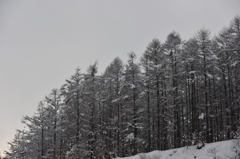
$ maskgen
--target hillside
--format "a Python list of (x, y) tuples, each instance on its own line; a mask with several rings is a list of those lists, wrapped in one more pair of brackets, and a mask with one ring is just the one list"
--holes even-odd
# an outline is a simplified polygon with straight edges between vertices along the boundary
[[(131, 158), (159, 159), (204, 158), (231, 158), (235, 152), (237, 141), (226, 141), (240, 136), (240, 34), (240, 16), (236, 16), (218, 35), (211, 37), (211, 31), (205, 28), (200, 29), (191, 39), (183, 39), (177, 31), (171, 31), (163, 42), (155, 38), (147, 44), (140, 57), (133, 52), (128, 53), (128, 59), (125, 63), (117, 56), (100, 75), (97, 62), (91, 64), (85, 73), (79, 66), (73, 73), (59, 88), (55, 88), (39, 102), (33, 115), (27, 115), (22, 118), (23, 129), (17, 129), (16, 133), (8, 143), (9, 147), (4, 156), (9, 159), (23, 158), (30, 159), (57, 159), (61, 158), (76, 159), (109, 159), (130, 156), (140, 153), (153, 152), (148, 154), (142, 154)], [(227, 142), (210, 144), (199, 151), (194, 147), (187, 147), (176, 149), (190, 143), (198, 143), (203, 141), (209, 143), (221, 141)], [(61, 71), (61, 69), (55, 69), (50, 73), (55, 77), (55, 71)], [(166, 150), (171, 148), (175, 150), (151, 152), (155, 150)], [(35, 90), (26, 92), (35, 94)], [(17, 103), (20, 109), (23, 104)], [(95, 46), (94, 43), (88, 46)]]
[(207, 144), (202, 148), (197, 150), (197, 146), (182, 147), (177, 149), (173, 149), (164, 151), (154, 151), (147, 153), (141, 153), (132, 157), (118, 158), (116, 159), (195, 159), (193, 158), (200, 159), (239, 159), (240, 157), (240, 141), (236, 140), (227, 140), (229, 141), (224, 141)]

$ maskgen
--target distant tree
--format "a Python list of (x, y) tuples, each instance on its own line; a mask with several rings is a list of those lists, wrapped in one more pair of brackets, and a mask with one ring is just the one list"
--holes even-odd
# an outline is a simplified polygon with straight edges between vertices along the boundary
[[(31, 146), (26, 149), (30, 152), (32, 152), (30, 156), (32, 155), (36, 155), (37, 154), (38, 157), (39, 158), (45, 158), (47, 154), (48, 149), (47, 145), (48, 141), (47, 142), (48, 136), (47, 129), (48, 129), (50, 125), (49, 124), (48, 119), (49, 121), (47, 109), (45, 109), (45, 105), (43, 101), (40, 101), (37, 109), (37, 113), (33, 116), (32, 117), (26, 116), (23, 117), (22, 122), (23, 123), (27, 126), (28, 126), (29, 130), (27, 139), (31, 141), (30, 143), (38, 147)], [(33, 152), (31, 149), (35, 148), (35, 150)]]
[(140, 83), (139, 76), (138, 76), (140, 72), (139, 66), (134, 63), (134, 61), (136, 57), (135, 53), (132, 52), (128, 54), (129, 58), (128, 63), (126, 66), (125, 73), (124, 71), (125, 77), (125, 82), (124, 82), (126, 110), (126, 114), (125, 118), (127, 126), (126, 129), (128, 130), (126, 133), (125, 140), (126, 140), (125, 144), (127, 144), (128, 150), (127, 150), (129, 154), (134, 155), (138, 153), (140, 148), (142, 144), (142, 140), (141, 136), (142, 136), (141, 132), (142, 126), (142, 121), (141, 117), (142, 109), (140, 101)]
[(152, 109), (151, 98), (150, 93), (151, 95), (151, 77), (149, 71), (150, 67), (149, 69), (150, 60), (146, 54), (143, 54), (143, 58), (142, 56), (140, 65), (143, 67), (144, 72), (143, 73), (144, 75), (141, 80), (142, 80), (143, 88), (142, 86), (144, 96), (142, 100), (142, 102), (145, 106), (146, 104), (146, 120), (148, 121), (144, 123), (146, 124), (145, 127), (147, 132), (145, 137), (147, 142), (147, 150), (149, 153), (152, 149), (151, 150), (152, 142), (152, 136), (151, 138), (152, 130), (152, 117), (153, 117), (151, 112), (153, 112)]
[[(122, 146), (124, 141), (123, 138), (123, 132), (122, 134), (123, 128), (123, 119), (124, 111), (122, 98), (123, 92), (122, 94), (123, 82), (123, 72), (124, 66), (123, 68), (123, 63), (120, 58), (115, 58), (112, 63), (108, 66), (103, 76), (105, 83), (105, 91), (103, 92), (106, 99), (106, 102), (104, 102), (106, 106), (106, 113), (108, 117), (107, 126), (111, 127), (109, 129), (108, 127), (109, 136), (108, 136), (111, 141), (109, 141), (108, 146), (109, 152), (112, 152), (113, 146), (115, 141), (117, 152), (117, 156), (123, 156), (123, 149), (124, 147)], [(113, 137), (115, 136), (116, 138)]]
[(165, 50), (169, 56), (169, 70), (171, 73), (169, 74), (170, 80), (173, 83), (169, 86), (171, 87), (170, 90), (172, 91), (168, 92), (171, 94), (171, 104), (170, 104), (173, 109), (174, 115), (173, 113), (174, 122), (173, 120), (174, 128), (174, 147), (180, 147), (181, 139), (181, 116), (180, 118), (181, 110), (180, 104), (179, 89), (179, 71), (181, 52), (180, 47), (182, 42), (181, 39), (180, 35), (174, 31), (168, 35), (167, 38), (167, 39), (164, 45)]
[(198, 56), (201, 60), (201, 71), (203, 78), (203, 82), (204, 102), (203, 104), (205, 108), (205, 113), (204, 111), (206, 118), (205, 116), (206, 129), (205, 127), (206, 136), (206, 140), (209, 144), (210, 141), (211, 143), (213, 139), (212, 134), (210, 131), (212, 131), (212, 125), (210, 122), (209, 118), (209, 114), (211, 107), (210, 103), (209, 94), (208, 90), (210, 86), (209, 80), (208, 80), (210, 76), (209, 70), (210, 62), (209, 64), (210, 52), (210, 47), (211, 43), (210, 38), (210, 31), (204, 28), (197, 32), (196, 37), (199, 47)]
[(36, 112), (31, 116), (24, 116), (22, 122), (27, 127), (22, 130), (17, 130), (13, 140), (9, 141), (9, 151), (5, 151), (6, 157), (10, 159), (23, 158), (33, 158), (40, 159), (49, 158), (62, 159), (66, 158), (83, 159), (87, 158), (94, 159), (109, 159), (121, 156), (135, 155), (140, 152), (156, 150), (165, 150), (169, 148), (201, 143), (197, 148), (202, 148), (205, 142), (212, 142), (235, 138), (239, 138), (240, 104), (240, 19), (237, 15), (231, 22), (229, 26), (224, 28), (218, 35), (211, 39), (209, 30), (204, 28), (198, 31), (194, 37), (184, 42), (178, 33), (174, 31), (169, 34), (163, 45), (158, 39), (154, 39), (150, 42), (142, 56), (139, 63), (135, 62), (137, 56), (132, 52), (128, 54), (129, 58), (125, 66), (119, 58), (115, 58), (102, 75), (97, 75), (97, 63), (90, 65), (86, 73), (81, 73), (78, 67), (75, 72), (63, 85), (60, 89), (53, 89), (38, 106)]
[(78, 156), (80, 150), (83, 150), (85, 153), (84, 149), (80, 149), (80, 147), (85, 145), (80, 144), (81, 137), (80, 127), (80, 123), (83, 119), (84, 117), (82, 112), (84, 107), (83, 106), (82, 99), (84, 92), (85, 87), (82, 84), (84, 80), (83, 78), (83, 74), (80, 73), (80, 69), (78, 67), (75, 72), (70, 78), (69, 80), (66, 80), (66, 82), (61, 88), (61, 94), (63, 98), (64, 106), (64, 111), (63, 111), (65, 115), (63, 116), (64, 124), (65, 124), (63, 129), (65, 129), (66, 133), (67, 142), (69, 145), (67, 146), (71, 148), (70, 153), (74, 156)]
[[(143, 85), (147, 86), (147, 101), (148, 109), (147, 107), (148, 113), (148, 122), (150, 123), (152, 117), (152, 123), (148, 125), (149, 127), (148, 133), (150, 134), (152, 132), (153, 139), (149, 138), (148, 141), (150, 145), (149, 149), (154, 150), (155, 148), (159, 149), (167, 149), (167, 126), (166, 119), (167, 121), (166, 114), (166, 90), (165, 92), (166, 87), (165, 80), (166, 80), (165, 75), (166, 68), (164, 67), (166, 66), (165, 57), (166, 57), (163, 52), (163, 47), (159, 40), (157, 39), (153, 39), (151, 43), (147, 46), (146, 51), (145, 51), (141, 60), (142, 64), (144, 68), (145, 74), (147, 81), (147, 83)], [(156, 148), (154, 145), (154, 143), (156, 143)], [(155, 136), (156, 134), (156, 138), (155, 140)], [(150, 112), (152, 111), (153, 113)], [(151, 113), (152, 115), (149, 114)], [(153, 147), (150, 146), (152, 145)]]
[(89, 158), (93, 159), (94, 158), (96, 157), (96, 147), (97, 133), (99, 128), (98, 121), (97, 123), (98, 118), (97, 113), (99, 110), (97, 106), (96, 96), (97, 92), (96, 84), (97, 80), (96, 74), (97, 72), (97, 63), (95, 62), (94, 64), (89, 66), (87, 72), (87, 73), (85, 76), (86, 94), (88, 95), (86, 101), (87, 99), (88, 110), (87, 108), (88, 112), (87, 112), (89, 119), (88, 142), (89, 154)]
[(60, 153), (60, 133), (59, 124), (60, 122), (59, 117), (59, 113), (61, 105), (61, 98), (60, 93), (58, 89), (53, 89), (51, 93), (47, 96), (45, 97), (46, 103), (48, 107), (47, 108), (48, 111), (50, 116), (49, 117), (50, 122), (49, 126), (49, 134), (52, 139), (48, 140), (49, 148), (52, 151), (47, 151), (52, 154), (51, 157), (52, 159), (58, 158), (58, 157)]
[(198, 122), (199, 111), (197, 106), (198, 102), (198, 90), (197, 86), (198, 80), (198, 66), (199, 66), (197, 54), (198, 48), (197, 40), (194, 38), (190, 38), (184, 45), (183, 52), (182, 57), (183, 55), (184, 72), (186, 80), (185, 81), (185, 93), (186, 91), (185, 98), (187, 108), (186, 113), (186, 128), (184, 134), (186, 138), (187, 136), (187, 140), (190, 140), (190, 136), (193, 137), (192, 135), (197, 133), (199, 125)]

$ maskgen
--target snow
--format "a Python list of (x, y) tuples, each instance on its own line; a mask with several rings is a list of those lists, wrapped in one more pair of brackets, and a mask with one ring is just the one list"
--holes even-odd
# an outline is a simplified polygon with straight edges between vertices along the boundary
[(161, 69), (162, 65), (163, 64), (157, 64), (159, 65), (154, 65), (154, 67), (158, 68), (156, 69)]
[(236, 66), (238, 63), (238, 61), (234, 61), (234, 63), (230, 65), (233, 67), (237, 67)]
[(240, 141), (235, 139), (236, 140), (231, 140), (218, 142), (207, 144), (202, 148), (198, 150), (196, 145), (194, 146), (182, 147), (177, 149), (173, 149), (164, 151), (154, 151), (147, 153), (141, 153), (134, 156), (122, 158), (115, 158), (118, 159), (196, 159), (236, 159), (240, 158)]
[(202, 114), (197, 118), (200, 119), (204, 119), (204, 113), (200, 113)]
[(130, 87), (130, 89), (133, 89), (137, 87), (133, 84), (131, 84)]
[(190, 71), (189, 74), (195, 74), (197, 72), (195, 71)]
[(123, 76), (118, 79), (120, 81), (125, 81), (125, 76)]
[(134, 135), (135, 134), (131, 133), (124, 139), (127, 141), (132, 141), (134, 139)]
[(219, 59), (211, 50), (210, 53), (211, 51), (210, 58), (210, 59), (214, 60), (218, 60)]
[(211, 74), (207, 73), (208, 78), (212, 79), (213, 77)]

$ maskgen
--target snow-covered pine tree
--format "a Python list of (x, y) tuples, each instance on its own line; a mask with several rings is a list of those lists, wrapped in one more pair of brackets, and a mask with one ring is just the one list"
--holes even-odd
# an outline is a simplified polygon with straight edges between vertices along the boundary
[(97, 92), (97, 84), (98, 80), (96, 75), (97, 71), (97, 63), (95, 62), (94, 64), (89, 66), (84, 78), (85, 80), (84, 85), (86, 88), (86, 92), (84, 93), (88, 96), (85, 96), (84, 101), (85, 102), (87, 107), (87, 111), (85, 115), (87, 115), (89, 121), (88, 122), (88, 130), (87, 128), (88, 134), (88, 139), (87, 143), (88, 149), (88, 157), (91, 159), (92, 159), (96, 158), (98, 154), (96, 153), (97, 141), (96, 143), (97, 138), (97, 134), (99, 130), (98, 119), (99, 119), (98, 112), (99, 110), (97, 106), (96, 96)]
[[(149, 136), (148, 142), (150, 145), (149, 149), (153, 150), (156, 149), (163, 149), (161, 150), (167, 149), (167, 117), (166, 112), (167, 108), (166, 91), (166, 81), (165, 74), (166, 68), (165, 57), (166, 57), (163, 51), (163, 47), (158, 39), (154, 39), (150, 42), (145, 51), (142, 58), (142, 64), (144, 68), (145, 72), (144, 72), (147, 80), (148, 80), (146, 84), (142, 84), (147, 87), (147, 105), (148, 115), (148, 122), (153, 121), (148, 126), (149, 132), (147, 132), (153, 134)], [(150, 118), (150, 113), (152, 114)]]
[(210, 84), (208, 78), (209, 80), (209, 66), (210, 48), (211, 44), (210, 37), (210, 31), (204, 28), (197, 32), (196, 37), (199, 46), (198, 55), (198, 56), (201, 60), (200, 66), (201, 66), (200, 70), (201, 76), (200, 76), (203, 89), (201, 90), (204, 92), (203, 96), (204, 96), (203, 100), (201, 102), (204, 109), (205, 119), (205, 126), (202, 128), (205, 130), (206, 142), (211, 142), (213, 141), (211, 129), (212, 124), (210, 123), (209, 116), (210, 112), (209, 114), (211, 108), (209, 96), (209, 91), (208, 91)]
[(128, 54), (129, 56), (128, 64), (126, 65), (126, 69), (124, 73), (125, 75), (124, 91), (125, 97), (124, 97), (126, 106), (125, 104), (126, 110), (125, 108), (126, 114), (125, 118), (126, 124), (125, 142), (126, 146), (125, 153), (129, 154), (130, 155), (137, 154), (141, 148), (143, 144), (142, 131), (143, 127), (142, 121), (142, 117), (141, 115), (143, 111), (143, 108), (140, 101), (140, 83), (139, 76), (140, 70), (139, 65), (135, 64), (134, 60), (136, 57), (135, 53), (132, 52)]
[(61, 94), (63, 98), (64, 105), (63, 110), (64, 114), (65, 114), (63, 118), (65, 124), (63, 128), (66, 134), (66, 141), (63, 141), (68, 144), (68, 154), (71, 154), (71, 156), (78, 158), (79, 154), (85, 154), (85, 144), (83, 141), (84, 139), (82, 135), (84, 129), (80, 129), (82, 128), (80, 124), (82, 122), (83, 122), (85, 112), (83, 112), (84, 108), (83, 103), (83, 97), (85, 88), (82, 83), (84, 82), (83, 73), (82, 75), (79, 68), (77, 68), (75, 72), (70, 78), (69, 80), (66, 80), (66, 82), (61, 88)]
[(182, 62), (184, 66), (184, 70), (183, 74), (185, 75), (185, 81), (184, 79), (185, 88), (184, 93), (185, 91), (186, 115), (186, 128), (184, 132), (183, 132), (186, 138), (186, 140), (188, 146), (190, 141), (193, 137), (193, 134), (196, 134), (198, 131), (198, 127), (199, 127), (198, 123), (198, 119), (199, 113), (197, 105), (197, 96), (198, 92), (197, 85), (197, 73), (198, 61), (197, 54), (198, 46), (197, 42), (195, 38), (191, 38), (184, 44), (182, 56)]
[(49, 118), (48, 120), (50, 123), (49, 127), (50, 129), (48, 130), (49, 134), (48, 138), (49, 138), (48, 142), (49, 146), (48, 149), (48, 154), (50, 158), (55, 159), (59, 157), (60, 155), (60, 139), (61, 141), (60, 130), (61, 132), (60, 125), (59, 115), (61, 104), (61, 98), (60, 93), (58, 89), (53, 89), (49, 95), (45, 97), (46, 105), (47, 103), (47, 109), (49, 114)]
[(103, 77), (105, 81), (105, 96), (105, 102), (107, 114), (107, 122), (106, 126), (108, 127), (107, 133), (108, 131), (108, 146), (109, 152), (111, 157), (113, 157), (113, 153), (118, 156), (122, 156), (124, 155), (123, 150), (124, 152), (123, 142), (124, 144), (123, 135), (123, 121), (124, 111), (123, 104), (124, 104), (122, 100), (123, 96), (122, 90), (123, 86), (123, 78), (124, 80), (123, 71), (123, 64), (121, 60), (117, 56), (113, 61), (107, 68), (103, 76)]
[(168, 56), (169, 60), (168, 61), (169, 77), (169, 81), (171, 81), (171, 83), (169, 86), (169, 91), (170, 99), (169, 103), (171, 108), (172, 108), (173, 112), (174, 136), (174, 147), (176, 148), (181, 146), (181, 139), (182, 135), (181, 128), (181, 114), (182, 110), (180, 105), (181, 97), (179, 93), (180, 87), (179, 77), (180, 66), (181, 48), (182, 41), (180, 35), (176, 32), (174, 31), (168, 35), (164, 45), (165, 51)]

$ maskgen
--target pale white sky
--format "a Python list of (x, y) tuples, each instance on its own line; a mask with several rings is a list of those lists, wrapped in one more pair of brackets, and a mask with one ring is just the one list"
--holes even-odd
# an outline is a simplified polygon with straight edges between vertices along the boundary
[(25, 115), (31, 116), (36, 110), (38, 103), (54, 88), (59, 88), (74, 72), (75, 68), (79, 66), (85, 73), (88, 66), (98, 60), (99, 70), (100, 74), (111, 63), (114, 58), (118, 56), (125, 62), (127, 61), (127, 53), (133, 51), (140, 57), (153, 38), (159, 38), (161, 42), (164, 42), (168, 34), (174, 30), (180, 33), (182, 39), (186, 40), (193, 36), (196, 31), (203, 27), (210, 29), (213, 35), (216, 35), (224, 26), (228, 26), (231, 19), (235, 16), (240, 14), (240, 0), (100, 0), (69, 0), (33, 1), (27, 0), (23, 1), (13, 0), (0, 1), (0, 153), (7, 148), (7, 142), (11, 140), (14, 136), (16, 129), (22, 129), (21, 119)]

